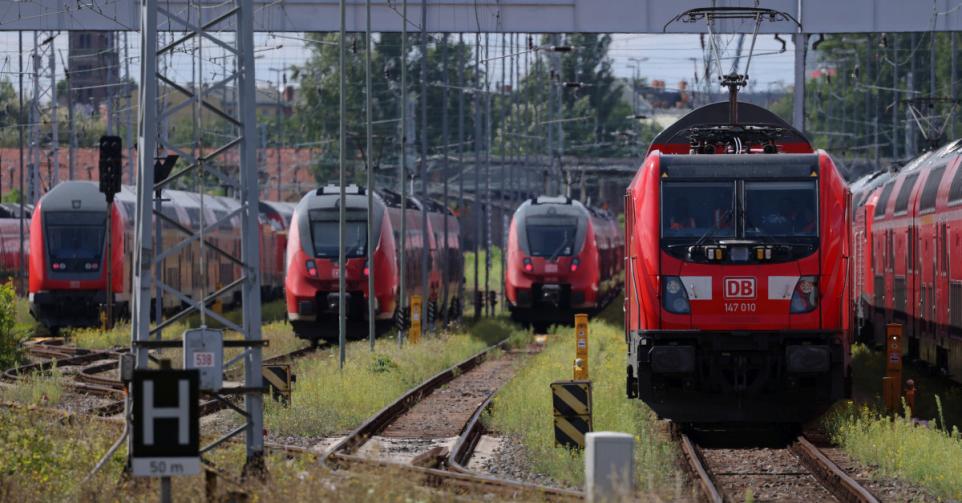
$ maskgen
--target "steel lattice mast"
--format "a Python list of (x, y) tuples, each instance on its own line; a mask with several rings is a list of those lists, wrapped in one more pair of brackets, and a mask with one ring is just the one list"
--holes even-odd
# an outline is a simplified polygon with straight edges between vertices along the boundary
[[(228, 329), (243, 334), (244, 353), (234, 361), (244, 364), (245, 424), (202, 449), (201, 453), (241, 433), (246, 434), (247, 468), (262, 467), (263, 445), (263, 408), (261, 368), (261, 306), (259, 276), (258, 219), (258, 190), (255, 151), (256, 130), (252, 0), (235, 0), (214, 6), (192, 7), (191, 15), (167, 10), (161, 2), (141, 0), (141, 88), (138, 112), (138, 174), (136, 178), (137, 208), (134, 231), (131, 343), (137, 368), (148, 368), (147, 350), (164, 346), (155, 336), (163, 329), (195, 312), (202, 311), (205, 318), (215, 320)], [(214, 223), (201, 218), (200, 229), (187, 229), (153, 209), (154, 194), (184, 177), (199, 177), (203, 183), (205, 175), (216, 177), (220, 184), (236, 187), (240, 205)], [(199, 242), (203, 253), (219, 254), (239, 267), (241, 275), (226, 285), (207, 284), (201, 300), (164, 282), (160, 265), (167, 256)], [(161, 144), (159, 124), (179, 109), (188, 106), (201, 107), (227, 122), (232, 135), (209, 148), (199, 148), (196, 156), (187, 148)], [(196, 51), (216, 46), (234, 63), (225, 63), (226, 78), (208, 85), (182, 86), (166, 75), (160, 61), (179, 51)], [(241, 257), (236, 257), (202, 236), (218, 225), (234, 217), (241, 221)], [(154, 285), (167, 294), (182, 301), (189, 306), (161, 319), (153, 329), (150, 324), (151, 292)], [(242, 322), (234, 323), (209, 308), (211, 300), (240, 290)], [(155, 180), (155, 156), (161, 147), (177, 154), (184, 163), (163, 180)], [(179, 230), (183, 240), (160, 253), (153, 233), (163, 223)], [(232, 87), (235, 95), (233, 109), (216, 105), (205, 97)], [(159, 44), (158, 32), (171, 26), (183, 26), (186, 32), (174, 34), (170, 43)], [(165, 91), (179, 94), (185, 99), (176, 105), (167, 106), (172, 100), (158, 101), (161, 81)], [(218, 163), (232, 168), (216, 168)]]

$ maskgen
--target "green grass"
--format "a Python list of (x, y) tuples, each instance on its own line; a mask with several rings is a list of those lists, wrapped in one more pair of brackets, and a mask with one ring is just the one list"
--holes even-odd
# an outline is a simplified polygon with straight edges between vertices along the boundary
[[(554, 446), (552, 401), (549, 385), (553, 381), (571, 379), (574, 354), (573, 328), (556, 327), (549, 336), (546, 350), (531, 359), (495, 397), (492, 414), (486, 418), (490, 428), (522, 442), (535, 471), (572, 486), (583, 486), (584, 462), (580, 452)], [(595, 431), (614, 431), (630, 433), (634, 436), (637, 486), (649, 491), (667, 487), (675, 480), (676, 451), (668, 436), (656, 430), (654, 415), (641, 402), (625, 398), (625, 345), (621, 327), (595, 319), (589, 325), (589, 370), (593, 385), (593, 426)]]
[[(107, 349), (117, 347), (130, 347), (131, 327), (129, 321), (120, 321), (112, 329), (105, 331), (100, 328), (81, 328), (64, 330), (65, 337), (79, 347), (90, 349)], [(273, 338), (267, 334), (275, 336), (290, 334), (291, 330), (280, 330), (276, 327), (286, 326), (286, 309), (283, 301), (278, 300), (265, 304), (262, 308), (262, 320), (265, 324), (262, 329), (262, 337), (267, 338)], [(200, 317), (196, 313), (182, 322), (175, 323), (164, 330), (163, 339), (169, 339), (179, 337), (186, 329), (200, 326)], [(241, 322), (241, 314), (239, 310), (232, 310), (223, 315), (228, 319), (236, 323)], [(208, 326), (215, 328), (221, 325), (210, 320)], [(226, 336), (230, 338), (237, 335), (229, 331)]]
[[(121, 425), (81, 416), (66, 417), (44, 411), (2, 407), (0, 413), (0, 501), (98, 501), (157, 502), (159, 487), (157, 479), (126, 479), (122, 474), (127, 448), (121, 447), (105, 466), (87, 482), (82, 482), (94, 465), (121, 433)], [(227, 491), (242, 491), (248, 495), (247, 501), (350, 501), (378, 503), (439, 502), (451, 501), (454, 495), (423, 487), (407, 474), (385, 470), (374, 472), (353, 471), (334, 474), (318, 464), (314, 456), (269, 452), (264, 456), (268, 474), (264, 480), (254, 477), (243, 479), (241, 473), (245, 458), (243, 443), (228, 443), (204, 455), (225, 477), (217, 476), (217, 493), (208, 499), (205, 495), (205, 475), (176, 477), (172, 485), (174, 501), (228, 501)], [(458, 495), (462, 501), (485, 501), (484, 495)], [(212, 440), (204, 437), (202, 444)]]
[(37, 405), (52, 406), (60, 402), (64, 391), (64, 380), (63, 375), (59, 368), (54, 367), (49, 374), (37, 372), (22, 376), (20, 380), (12, 384), (8, 387), (0, 388), (0, 396), (4, 400), (27, 405)]
[(461, 361), (503, 338), (511, 336), (516, 341), (526, 340), (528, 335), (503, 320), (484, 320), (466, 329), (466, 333), (447, 333), (436, 336), (423, 336), (419, 345), (407, 344), (400, 349), (393, 338), (382, 338), (377, 341), (374, 352), (370, 351), (367, 340), (348, 343), (346, 364), (343, 370), (339, 369), (336, 346), (316, 357), (298, 361), (294, 368), (297, 378), (290, 408), (268, 401), (265, 410), (265, 421), (270, 432), (281, 435), (323, 436), (347, 432), (411, 388), (440, 371)]
[[(942, 415), (948, 427), (962, 427), (962, 387), (941, 376), (935, 375), (926, 369), (921, 369), (914, 365), (905, 364), (903, 368), (902, 381), (913, 379), (916, 384), (917, 392), (915, 417), (930, 418)], [(856, 401), (867, 404), (876, 409), (882, 409), (881, 380), (885, 373), (885, 354), (881, 351), (872, 351), (860, 343), (852, 347), (853, 393)], [(941, 397), (941, 411), (936, 403), (936, 396)]]
[(936, 496), (942, 499), (961, 500), (962, 494), (962, 439), (957, 428), (946, 431), (935, 426), (943, 424), (941, 419), (934, 418), (928, 427), (915, 424), (907, 417), (893, 418), (880, 414), (869, 406), (845, 402), (829, 414), (824, 423), (833, 441), (840, 445), (846, 452), (866, 465), (877, 466), (878, 475), (894, 477), (910, 481), (928, 489)]

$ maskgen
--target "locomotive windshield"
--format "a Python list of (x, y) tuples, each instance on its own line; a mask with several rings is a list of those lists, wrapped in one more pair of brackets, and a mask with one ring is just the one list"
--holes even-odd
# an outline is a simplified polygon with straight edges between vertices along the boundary
[(575, 248), (578, 225), (578, 219), (574, 217), (550, 216), (531, 216), (526, 219), (525, 224), (529, 254), (533, 256), (555, 258), (561, 256), (569, 256), (575, 253)]
[[(315, 258), (338, 258), (339, 228), (339, 214), (338, 210), (322, 211), (310, 211), (311, 231)], [(367, 241), (367, 220), (365, 211), (347, 211), (345, 226), (345, 258), (365, 257)]]
[(662, 236), (667, 238), (678, 237), (691, 237), (698, 238), (707, 234), (716, 237), (733, 237), (735, 233), (734, 219), (735, 211), (735, 182), (676, 182), (664, 183), (662, 187), (662, 205), (663, 209)]
[(106, 229), (106, 212), (72, 211), (50, 211), (44, 213), (45, 235), (51, 268), (58, 272), (94, 272), (100, 269)]
[[(671, 254), (687, 260), (727, 260), (742, 262), (750, 260), (750, 246), (767, 247), (770, 251), (763, 249), (760, 256), (769, 261), (790, 260), (806, 256), (816, 250), (818, 245), (818, 191), (816, 180), (735, 179), (723, 181), (718, 180), (664, 181), (661, 188), (662, 205), (662, 246)], [(715, 254), (714, 247), (727, 247), (728, 251)]]
[(760, 236), (791, 237), (817, 236), (817, 195), (815, 181), (792, 181), (790, 182), (744, 182), (744, 205), (745, 237), (752, 238)]

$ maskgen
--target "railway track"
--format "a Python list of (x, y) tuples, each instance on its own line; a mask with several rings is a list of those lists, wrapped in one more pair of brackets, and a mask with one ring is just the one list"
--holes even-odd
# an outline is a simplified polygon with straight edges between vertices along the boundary
[[(128, 349), (91, 350), (64, 345), (62, 340), (44, 340), (28, 344), (26, 351), (32, 362), (6, 370), (2, 373), (2, 378), (12, 383), (21, 380), (26, 376), (39, 373), (48, 374), (56, 367), (65, 370), (64, 375), (67, 379), (63, 385), (71, 392), (105, 398), (107, 402), (90, 405), (85, 412), (91, 415), (102, 417), (116, 416), (124, 411), (126, 390), (117, 373), (120, 355), (127, 353)], [(288, 362), (311, 353), (326, 346), (322, 344), (307, 346), (275, 356), (263, 359), (263, 364)], [(210, 399), (200, 402), (200, 414), (210, 415), (230, 406), (221, 399)], [(233, 367), (225, 375), (226, 379), (236, 378), (241, 374), (241, 370)]]
[[(510, 354), (498, 359), (490, 359), (491, 355), (505, 346), (502, 341), (443, 371), (412, 389), (377, 413), (329, 449), (322, 457), (324, 462), (336, 468), (365, 468), (377, 470), (390, 470), (407, 474), (425, 484), (450, 490), (495, 495), (502, 498), (536, 499), (553, 501), (583, 499), (583, 493), (498, 478), (465, 469), (482, 430), (480, 418), (495, 393), (508, 378), (492, 383), (490, 378), (514, 358)], [(441, 424), (426, 417), (424, 413), (445, 403)], [(458, 432), (452, 440), (444, 437), (450, 431)], [(414, 447), (417, 452), (405, 451), (405, 446)], [(488, 386), (477, 386), (481, 381), (488, 381)], [(417, 437), (397, 437), (412, 434)], [(419, 421), (429, 423), (418, 426)]]
[(802, 434), (786, 446), (767, 448), (733, 448), (705, 447), (696, 442), (687, 433), (679, 432), (679, 439), (687, 471), (696, 485), (701, 500), (715, 503), (742, 501), (748, 498), (763, 501), (784, 499), (798, 501), (836, 501), (850, 503), (878, 503), (878, 499), (858, 482), (843, 471)]

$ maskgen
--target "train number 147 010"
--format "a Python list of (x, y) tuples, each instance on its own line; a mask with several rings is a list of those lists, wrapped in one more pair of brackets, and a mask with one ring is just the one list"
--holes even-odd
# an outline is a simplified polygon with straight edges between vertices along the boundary
[(725, 302), (725, 313), (751, 313), (756, 312), (757, 304), (750, 302)]

